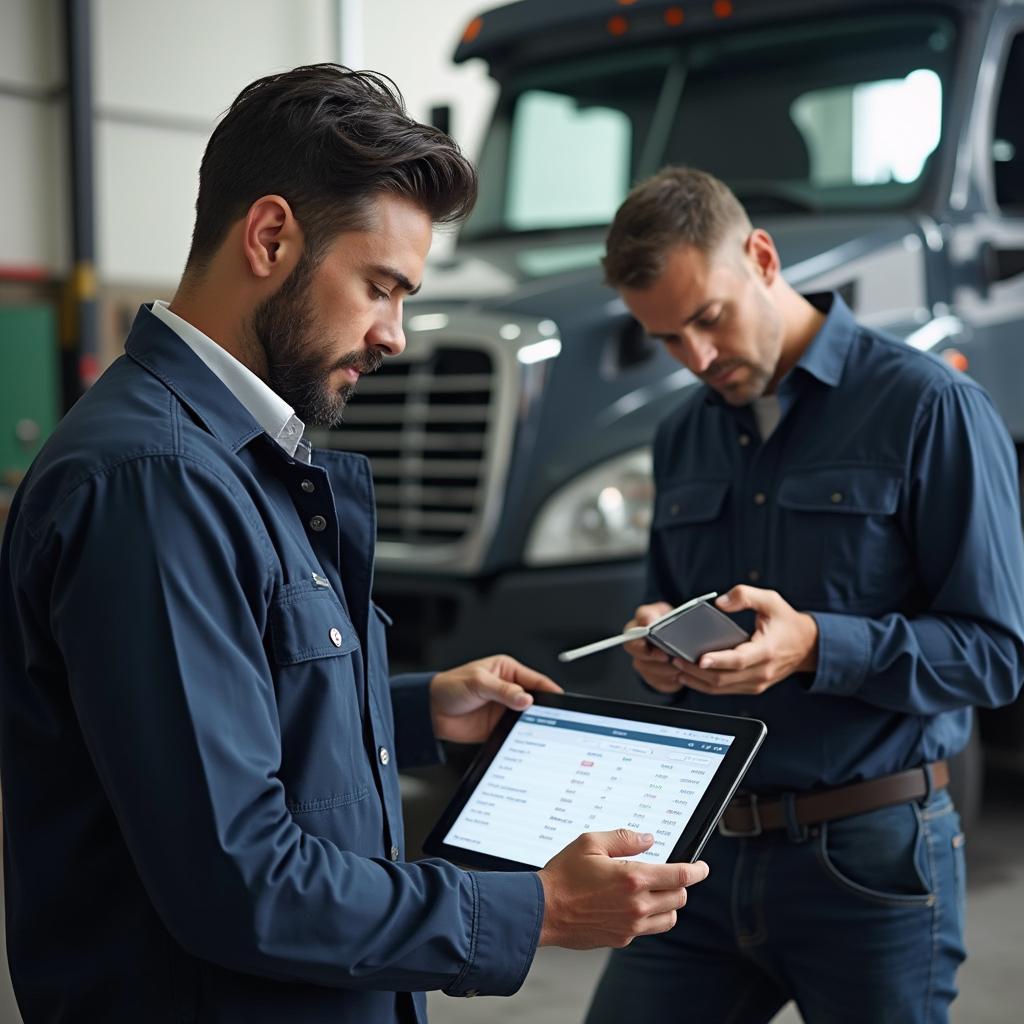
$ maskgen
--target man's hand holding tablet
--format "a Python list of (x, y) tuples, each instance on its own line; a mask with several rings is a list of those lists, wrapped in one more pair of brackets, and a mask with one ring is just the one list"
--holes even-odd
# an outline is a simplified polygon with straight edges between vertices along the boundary
[(652, 845), (654, 838), (624, 829), (584, 834), (552, 858), (539, 874), (545, 892), (545, 911), (539, 944), (575, 949), (627, 946), (636, 936), (666, 932), (676, 924), (676, 912), (686, 904), (686, 888), (708, 877), (709, 867), (702, 861), (690, 864), (645, 864), (617, 859), (640, 854)]
[[(546, 896), (540, 944), (576, 949), (627, 946), (634, 937), (666, 931), (676, 923), (676, 911), (686, 904), (686, 887), (707, 878), (707, 864), (644, 864), (617, 859), (641, 854), (653, 845), (654, 837), (624, 829), (584, 834), (562, 850), (538, 873)], [(496, 655), (436, 674), (430, 688), (432, 721), (438, 738), (459, 742), (480, 742), (488, 738), (507, 708), (521, 711), (534, 703), (533, 693), (562, 693), (561, 688), (547, 677), (504, 655)]]

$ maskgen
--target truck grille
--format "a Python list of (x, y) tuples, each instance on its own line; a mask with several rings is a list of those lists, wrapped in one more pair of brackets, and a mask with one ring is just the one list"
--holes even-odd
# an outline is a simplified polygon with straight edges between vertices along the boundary
[(421, 349), (386, 361), (381, 370), (360, 380), (357, 392), (346, 408), (343, 426), (314, 437), (314, 444), (364, 454), (370, 458), (376, 492), (379, 541), (409, 544), (452, 544), (463, 540), (479, 523), (485, 498), (491, 438), (496, 412), (494, 397), (496, 376), (493, 355), (485, 349), (441, 343), (426, 352)]

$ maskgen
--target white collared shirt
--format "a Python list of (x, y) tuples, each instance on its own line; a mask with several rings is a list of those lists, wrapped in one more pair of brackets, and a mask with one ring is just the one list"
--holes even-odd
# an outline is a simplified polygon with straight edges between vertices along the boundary
[(247, 367), (197, 328), (171, 311), (166, 301), (157, 300), (152, 303), (152, 313), (175, 332), (232, 393), (272, 438), (291, 456), (305, 462), (309, 462), (309, 444), (303, 440), (305, 426), (295, 413), (294, 409)]

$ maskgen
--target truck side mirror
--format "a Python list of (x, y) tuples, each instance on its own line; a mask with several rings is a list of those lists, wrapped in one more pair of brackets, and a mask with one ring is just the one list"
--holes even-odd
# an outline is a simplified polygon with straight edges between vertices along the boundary
[(451, 134), (450, 128), (451, 124), (451, 115), (452, 109), (450, 104), (432, 105), (429, 112), (430, 124), (446, 134)]
[(1024, 248), (999, 248), (986, 241), (981, 244), (978, 255), (982, 284), (985, 291), (992, 284), (1012, 279), (1024, 273)]

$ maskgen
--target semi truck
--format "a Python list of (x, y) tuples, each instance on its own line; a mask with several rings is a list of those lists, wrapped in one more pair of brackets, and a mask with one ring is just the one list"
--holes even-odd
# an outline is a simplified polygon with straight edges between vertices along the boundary
[[(406, 305), (407, 351), (362, 383), (341, 427), (315, 438), (320, 445), (364, 452), (372, 462), (378, 505), (377, 601), (393, 619), (390, 651), (396, 666), (448, 665), (503, 649), (583, 693), (645, 699), (624, 655), (613, 653), (560, 665), (556, 653), (620, 630), (641, 598), (652, 497), (650, 446), (656, 426), (698, 382), (643, 331), (602, 277), (600, 261), (607, 224), (632, 184), (670, 163), (700, 167), (723, 179), (778, 244), (787, 280), (804, 293), (838, 289), (861, 321), (944, 358), (988, 388), (1020, 452), (1024, 451), (1024, 44), (1024, 3), (1012, 0), (593, 0), (522, 0), (482, 13), (466, 26), (453, 60), (483, 59), (500, 89), (479, 158), (480, 200), (449, 254), (428, 265), (421, 298)], [(989, 754), (1020, 762), (1024, 705), (981, 716)], [(976, 800), (979, 764), (975, 745), (960, 770)]]

